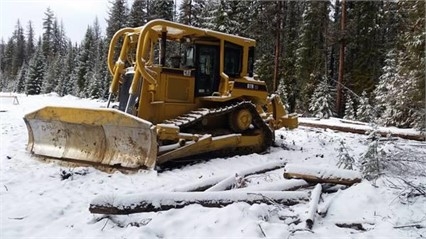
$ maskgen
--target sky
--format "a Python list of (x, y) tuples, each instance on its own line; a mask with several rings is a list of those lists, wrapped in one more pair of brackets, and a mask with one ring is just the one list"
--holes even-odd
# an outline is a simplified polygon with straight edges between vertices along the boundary
[(106, 25), (106, 19), (108, 15), (109, 0), (0, 0), (0, 38), (7, 42), (15, 28), (18, 18), (26, 33), (28, 22), (31, 19), (36, 36), (42, 35), (42, 22), (45, 17), (44, 13), (49, 6), (57, 18), (59, 23), (62, 21), (67, 35), (74, 42), (80, 42), (83, 38), (87, 28), (87, 26), (92, 25), (96, 17), (97, 17), (102, 30), (105, 31)]

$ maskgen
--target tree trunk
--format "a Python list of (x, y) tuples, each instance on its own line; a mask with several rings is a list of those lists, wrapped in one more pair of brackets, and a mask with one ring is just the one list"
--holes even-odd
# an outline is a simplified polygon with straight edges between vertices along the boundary
[(280, 60), (281, 44), (281, 36), (280, 38), (282, 23), (281, 25), (282, 17), (281, 19), (282, 2), (278, 0), (277, 5), (277, 19), (275, 45), (275, 50), (274, 65), (273, 84), (273, 92), (276, 92), (279, 82), (279, 64)]
[(237, 192), (228, 191), (224, 192), (173, 192), (151, 193), (147, 193), (135, 195), (128, 195), (119, 197), (115, 195), (101, 195), (94, 199), (90, 204), (89, 211), (95, 214), (114, 214), (121, 215), (144, 212), (153, 212), (179, 208), (192, 204), (198, 204), (205, 207), (222, 207), (237, 202), (245, 202), (249, 204), (261, 203), (270, 204), (278, 204), (290, 206), (303, 201), (307, 201), (309, 197), (307, 192)]
[(346, 10), (346, 5), (345, 0), (342, 0), (342, 5), (341, 12), (342, 10), (341, 19), (341, 33), (340, 46), (339, 59), (338, 80), (337, 86), (336, 107), (336, 112), (339, 117), (343, 116), (342, 111), (343, 113), (342, 100), (343, 102), (342, 92), (342, 88), (344, 72), (345, 47), (345, 40)]

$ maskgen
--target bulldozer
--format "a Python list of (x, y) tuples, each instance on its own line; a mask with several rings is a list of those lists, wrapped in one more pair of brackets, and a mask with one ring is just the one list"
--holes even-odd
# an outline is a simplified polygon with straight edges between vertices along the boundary
[(28, 131), (28, 139), (27, 150), (33, 154), (61, 160), (114, 167), (151, 169), (158, 165), (174, 160), (213, 153), (221, 155), (260, 153), (268, 149), (274, 142), (274, 130), (284, 127), (291, 129), (298, 127), (298, 119), (296, 113), (288, 114), (279, 96), (275, 94), (269, 95), (266, 84), (254, 74), (254, 57), (256, 41), (252, 39), (159, 19), (155, 19), (138, 28), (124, 28), (117, 31), (110, 42), (107, 64), (112, 77), (107, 105), (102, 108), (45, 107), (24, 116)]

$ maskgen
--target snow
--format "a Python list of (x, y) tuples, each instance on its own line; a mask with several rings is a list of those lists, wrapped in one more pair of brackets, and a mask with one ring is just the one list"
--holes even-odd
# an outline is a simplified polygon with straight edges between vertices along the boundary
[[(335, 168), (339, 154), (340, 142), (344, 142), (349, 154), (357, 159), (366, 151), (369, 143), (367, 136), (306, 127), (288, 131), (283, 129), (276, 131), (276, 147), (272, 147), (268, 153), (212, 159), (163, 171), (143, 170), (132, 173), (118, 172), (106, 172), (90, 167), (78, 167), (31, 155), (26, 151), (27, 131), (23, 119), (24, 115), (46, 105), (105, 108), (107, 102), (78, 98), (71, 96), (59, 97), (55, 94), (34, 96), (18, 95), (20, 105), (14, 105), (12, 98), (0, 98), (0, 125), (1, 129), (0, 172), (0, 234), (2, 238), (45, 237), (78, 238), (87, 237), (130, 238), (257, 238), (265, 237), (278, 238), (418, 238), (426, 236), (426, 229), (411, 227), (393, 228), (399, 226), (418, 224), (425, 225), (426, 217), (426, 197), (417, 195), (403, 180), (409, 181), (416, 185), (425, 185), (425, 165), (420, 162), (407, 170), (392, 171), (372, 182), (365, 180), (337, 193), (322, 193), (318, 208), (329, 207), (325, 217), (316, 216), (312, 230), (306, 230), (303, 222), (297, 223), (307, 212), (309, 203), (301, 203), (290, 207), (279, 205), (236, 203), (220, 208), (208, 208), (195, 204), (179, 209), (172, 209), (165, 211), (112, 216), (91, 214), (88, 209), (91, 202), (101, 195), (116, 195), (125, 197), (138, 194), (170, 192), (186, 185), (196, 184), (209, 179), (222, 180), (236, 173), (270, 163), (283, 162), (305, 166), (327, 165)], [(282, 183), (284, 169), (278, 169), (246, 177), (247, 188), (251, 187), (253, 191), (258, 187)], [(425, 143), (401, 139), (386, 143), (386, 149), (402, 152), (413, 152), (419, 160), (426, 159)], [(352, 223), (361, 222), (366, 231), (337, 227), (335, 223)], [(310, 192), (312, 188), (303, 187), (297, 191)], [(341, 124), (336, 118), (326, 122)]]

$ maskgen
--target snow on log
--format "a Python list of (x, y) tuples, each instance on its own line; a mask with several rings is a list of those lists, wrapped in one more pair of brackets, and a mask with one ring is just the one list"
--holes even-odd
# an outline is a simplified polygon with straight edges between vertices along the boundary
[(221, 191), (223, 191), (232, 188), (236, 183), (238, 179), (239, 178), (243, 178), (250, 175), (262, 173), (273, 170), (281, 168), (285, 166), (287, 162), (280, 161), (279, 162), (275, 162), (255, 167), (243, 170), (232, 175), (224, 179), (206, 190), (206, 192)]
[(299, 179), (292, 179), (288, 180), (276, 181), (275, 182), (259, 184), (259, 185), (250, 186), (243, 188), (236, 189), (233, 191), (290, 191), (295, 190), (299, 188), (304, 187), (309, 185), (305, 180)]
[[(328, 124), (327, 122), (323, 122), (319, 121), (318, 122), (308, 121), (304, 122), (299, 121), (299, 125), (302, 126), (316, 128), (329, 129), (338, 131), (343, 132), (361, 134), (368, 134), (371, 130), (371, 126), (343, 124), (337, 125)], [(398, 129), (392, 130), (387, 129), (389, 128), (382, 128), (376, 132), (383, 137), (393, 136), (411, 140), (424, 141), (426, 140), (426, 136), (420, 133), (414, 133), (394, 132)]]
[(322, 190), (322, 188), (321, 184), (317, 184), (313, 190), (311, 194), (311, 198), (310, 199), (308, 212), (307, 219), (305, 220), (307, 228), (311, 230), (314, 223), (315, 216), (317, 211), (318, 205)]
[(335, 193), (335, 194), (322, 204), (318, 207), (317, 211), (318, 213), (321, 217), (325, 217), (331, 204), (337, 196), (338, 195), (340, 194), (341, 190), (340, 190)]
[(228, 177), (223, 175), (221, 176), (217, 176), (206, 179), (196, 183), (185, 184), (185, 185), (177, 187), (172, 190), (174, 192), (188, 192), (203, 191), (207, 189)]
[(275, 192), (271, 191), (263, 192), (242, 192), (226, 191), (224, 192), (176, 192), (148, 193), (122, 196), (112, 195), (101, 195), (92, 200), (90, 204), (89, 211), (95, 214), (127, 214), (145, 212), (153, 212), (167, 210), (177, 208), (182, 208), (191, 204), (199, 204), (205, 207), (222, 207), (237, 202), (245, 202), (249, 204), (261, 203), (270, 204), (279, 204), (291, 206), (303, 201), (308, 201), (309, 197), (308, 192)]
[(205, 190), (206, 192), (223, 191), (228, 189), (232, 187), (236, 182), (239, 176), (241, 178), (245, 177), (245, 175), (241, 175), (237, 173), (233, 176), (230, 176), (219, 182), (206, 190)]
[[(197, 183), (193, 183), (181, 186), (174, 189), (171, 191), (178, 192), (186, 192), (203, 191), (217, 184), (221, 183), (216, 189), (219, 187), (224, 188), (219, 190), (225, 190), (232, 187), (236, 181), (235, 173), (231, 176), (227, 175), (214, 177), (201, 181)], [(287, 162), (281, 161), (273, 162), (258, 166), (243, 170), (237, 173), (236, 174), (242, 177), (266, 172), (281, 168), (285, 166)]]
[(339, 184), (350, 185), (361, 182), (361, 173), (356, 171), (343, 169), (324, 167), (289, 164), (285, 165), (284, 178), (288, 179), (295, 178), (303, 179), (311, 183), (332, 183)]

